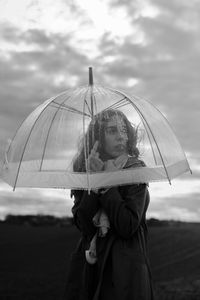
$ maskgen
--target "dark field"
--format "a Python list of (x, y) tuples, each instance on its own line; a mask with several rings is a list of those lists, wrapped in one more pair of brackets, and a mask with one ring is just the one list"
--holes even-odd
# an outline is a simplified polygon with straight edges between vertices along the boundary
[[(28, 299), (41, 300), (62, 299), (70, 254), (74, 248), (78, 239), (79, 235), (78, 231), (72, 226), (64, 227), (58, 226), (39, 226), (35, 227), (28, 225), (15, 225), (0, 223), (0, 300), (8, 300), (17, 299), (24, 300)], [(190, 224), (182, 223), (178, 225), (164, 226), (153, 226), (149, 228), (149, 251), (155, 285), (156, 299), (196, 300), (200, 299), (200, 224)]]

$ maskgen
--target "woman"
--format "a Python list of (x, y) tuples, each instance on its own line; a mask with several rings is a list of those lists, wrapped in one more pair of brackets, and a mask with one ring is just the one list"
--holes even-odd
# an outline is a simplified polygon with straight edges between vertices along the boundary
[[(146, 184), (132, 184), (93, 191), (89, 192), (85, 191), (72, 190), (72, 194), (75, 200), (72, 210), (75, 224), (82, 233), (82, 237), (77, 248), (72, 257), (66, 292), (66, 299), (72, 300), (105, 300), (109, 299), (122, 300), (153, 300), (150, 270), (146, 249), (147, 237), (146, 214), (149, 203), (149, 196), (148, 189)], [(84, 151), (83, 145), (74, 163), (74, 171), (85, 172), (86, 170), (91, 172), (116, 170), (120, 168), (126, 168), (143, 167), (144, 163), (138, 159), (139, 155), (137, 144), (137, 132), (122, 112), (118, 110), (107, 110), (95, 116), (93, 121), (90, 125), (84, 141), (88, 146), (88, 151)], [(105, 235), (99, 235), (96, 225), (101, 227), (101, 224), (95, 224), (94, 219), (100, 212), (103, 213), (106, 218), (107, 229)], [(94, 260), (88, 259), (88, 250), (91, 255), (94, 254)]]

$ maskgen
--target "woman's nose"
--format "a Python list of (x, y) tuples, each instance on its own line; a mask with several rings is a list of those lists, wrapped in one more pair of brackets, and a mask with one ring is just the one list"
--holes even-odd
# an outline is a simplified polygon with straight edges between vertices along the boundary
[(117, 139), (121, 139), (119, 140), (125, 139), (125, 135), (124, 132), (123, 132), (119, 130), (118, 129), (117, 135)]

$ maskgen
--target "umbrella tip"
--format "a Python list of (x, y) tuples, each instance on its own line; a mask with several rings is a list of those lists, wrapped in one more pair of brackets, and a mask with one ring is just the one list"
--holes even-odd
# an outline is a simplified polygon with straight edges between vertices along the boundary
[(89, 67), (89, 85), (93, 85), (93, 72), (92, 67)]

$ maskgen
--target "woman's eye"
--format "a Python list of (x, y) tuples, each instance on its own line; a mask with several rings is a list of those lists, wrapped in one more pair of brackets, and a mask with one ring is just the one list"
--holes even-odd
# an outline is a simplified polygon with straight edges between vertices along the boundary
[(127, 134), (127, 128), (125, 127), (122, 128), (122, 133)]
[(106, 130), (107, 134), (113, 135), (119, 133), (126, 135), (127, 135), (127, 128), (126, 127), (120, 128), (114, 127), (110, 127), (112, 128), (107, 128)]
[(117, 131), (117, 129), (115, 128), (108, 128), (107, 131), (108, 134), (115, 134)]

